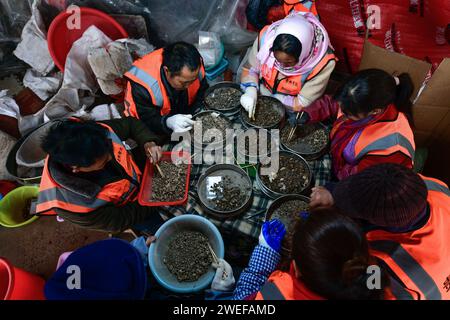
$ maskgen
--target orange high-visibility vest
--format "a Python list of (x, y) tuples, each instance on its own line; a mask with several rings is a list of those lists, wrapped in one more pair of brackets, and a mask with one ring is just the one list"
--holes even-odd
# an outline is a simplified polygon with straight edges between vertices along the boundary
[(265, 284), (257, 294), (254, 300), (324, 300), (324, 298), (314, 293), (310, 290), (300, 281), (295, 277), (295, 274), (292, 263), (289, 272), (277, 270), (272, 273)]
[[(367, 155), (386, 156), (399, 151), (414, 160), (415, 146), (414, 135), (407, 118), (402, 112), (398, 112), (397, 118), (390, 121), (382, 121), (369, 125), (362, 130), (354, 145), (352, 147), (352, 152), (354, 160), (357, 162)], [(332, 140), (339, 129), (340, 125), (335, 125), (330, 134), (330, 139)], [(344, 115), (339, 108), (338, 119)], [(392, 108), (396, 106), (388, 106)]]
[(392, 233), (387, 231), (377, 230), (368, 233), (367, 237), (371, 248), (371, 254), (382, 260), (402, 283), (402, 289), (393, 290), (394, 294), (404, 299), (436, 300), (445, 299), (450, 299), (450, 192), (446, 184), (441, 181), (421, 176), (429, 190), (427, 199), (430, 209), (430, 217), (426, 224), (418, 230), (405, 233)]
[[(161, 108), (160, 114), (163, 116), (170, 114), (171, 110), (171, 103), (165, 87), (161, 78), (161, 70), (163, 59), (163, 49), (159, 49), (149, 54), (134, 62), (130, 70), (125, 73), (125, 76), (132, 81), (146, 88), (151, 97), (152, 104)], [(131, 85), (129, 81), (128, 81), (125, 93), (125, 115), (139, 118), (132, 94)], [(205, 74), (205, 70), (202, 62), (198, 77), (188, 88), (188, 104), (192, 105), (196, 97)]]
[(76, 191), (67, 189), (57, 183), (52, 176), (48, 166), (49, 157), (46, 159), (38, 196), (37, 211), (37, 215), (56, 215), (58, 209), (76, 213), (89, 213), (101, 207), (111, 204), (117, 206), (121, 206), (136, 200), (141, 176), (141, 172), (133, 159), (131, 154), (126, 149), (121, 140), (108, 125), (98, 123), (109, 130), (109, 138), (112, 142), (113, 151), (115, 159), (125, 171), (130, 179), (123, 179), (105, 185), (96, 196), (92, 198), (81, 194), (76, 193)]
[[(295, 76), (287, 76), (281, 79), (278, 78), (280, 72), (274, 67), (270, 67), (264, 63), (261, 66), (260, 75), (260, 79), (262, 83), (273, 95), (278, 93), (287, 95), (296, 96), (301, 92), (302, 88), (306, 82), (312, 79), (322, 71), (330, 61), (338, 61), (332, 49), (330, 47), (327, 52), (318, 64), (310, 71), (306, 73)], [(265, 26), (261, 31), (259, 37), (259, 49), (264, 42), (266, 33), (269, 26)]]
[(283, 6), (286, 17), (291, 11), (306, 12), (310, 12), (316, 16), (318, 16), (317, 8), (316, 7), (315, 0), (283, 0)]
[[(292, 262), (289, 273), (278, 270), (274, 271), (268, 279), (268, 280), (257, 294), (254, 300), (324, 300), (326, 299), (307, 288), (303, 282), (296, 278)], [(390, 288), (384, 288), (384, 300), (396, 300)]]

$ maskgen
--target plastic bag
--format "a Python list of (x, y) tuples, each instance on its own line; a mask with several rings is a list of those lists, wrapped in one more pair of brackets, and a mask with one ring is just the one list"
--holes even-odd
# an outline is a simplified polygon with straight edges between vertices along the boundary
[(218, 34), (228, 51), (232, 51), (239, 50), (247, 46), (251, 45), (256, 37), (256, 33), (247, 31), (247, 21), (245, 11), (248, 4), (248, 0), (214, 0), (210, 1), (204, 0), (200, 1), (184, 0), (153, 0), (148, 3), (148, 7), (155, 22), (158, 32), (162, 39), (167, 42), (171, 42), (183, 40), (192, 43), (197, 43), (198, 31), (210, 31)]
[(54, 73), (47, 76), (43, 76), (38, 73), (32, 69), (28, 69), (24, 77), (23, 82), (24, 86), (30, 88), (38, 97), (44, 101), (57, 92), (62, 81), (62, 77), (63, 77), (61, 72)]
[(0, 39), (4, 40), (6, 39), (11, 40), (9, 39), (19, 38), (24, 27), (31, 15), (31, 1), (24, 0), (20, 1), (14, 0), (0, 0)]
[(92, 105), (95, 99), (94, 95), (99, 87), (97, 80), (88, 62), (88, 53), (90, 48), (95, 47), (100, 47), (105, 46), (112, 41), (100, 30), (94, 26), (90, 26), (83, 34), (81, 38), (75, 41), (66, 59), (65, 69), (63, 83), (57, 94), (50, 99), (44, 108), (45, 110), (45, 116), (52, 120), (57, 118), (64, 117), (79, 110), (84, 106), (88, 107)]
[(197, 43), (199, 30), (208, 30), (205, 26), (207, 22), (214, 18), (216, 12), (214, 12), (215, 4), (221, 0), (214, 0), (210, 1), (206, 0), (197, 1), (187, 0), (153, 0), (148, 2), (148, 8), (154, 20), (157, 33), (167, 43), (181, 40), (193, 43)]
[(222, 48), (222, 44), (217, 33), (211, 32), (200, 31), (199, 36), (198, 49), (203, 59), (204, 64), (206, 68), (210, 68), (215, 66), (219, 62), (223, 55)]
[(257, 32), (251, 32), (246, 29), (247, 25), (246, 10), (248, 4), (248, 0), (219, 0), (217, 5), (214, 11), (215, 13), (212, 24), (208, 30), (219, 34), (227, 52), (234, 53), (252, 45), (257, 36)]
[[(35, 0), (32, 7), (32, 16), (23, 29), (21, 37), (22, 39), (14, 52), (14, 53), (18, 58), (27, 63), (34, 69), (43, 75), (47, 75), (54, 67), (54, 63), (49, 51), (46, 38), (46, 34), (47, 32), (43, 16), (39, 9), (43, 0)], [(30, 50), (31, 47), (34, 50)]]
[(0, 93), (0, 114), (18, 119), (19, 119), (20, 115), (20, 111), (18, 106), (14, 99), (7, 94), (7, 90), (1, 90)]
[[(159, 17), (154, 17), (152, 11), (151, 13), (146, 4), (156, 2), (153, 0), (151, 1), (143, 0), (71, 0), (66, 0), (66, 7), (72, 4), (97, 9), (105, 13), (110, 14), (140, 15), (145, 19), (148, 35), (148, 39), (151, 44), (158, 48), (164, 46), (164, 42), (157, 29), (156, 23), (155, 19), (159, 19)], [(166, 19), (163, 15), (160, 19), (164, 20)], [(171, 24), (167, 24), (168, 28), (170, 28)], [(159, 2), (164, 4), (164, 0)], [(185, 12), (181, 13), (185, 15)]]

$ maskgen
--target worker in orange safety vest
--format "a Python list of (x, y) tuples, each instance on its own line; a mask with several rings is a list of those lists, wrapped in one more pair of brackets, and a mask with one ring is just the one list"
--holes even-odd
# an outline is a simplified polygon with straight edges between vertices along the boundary
[[(49, 154), (46, 159), (40, 186), (37, 205), (37, 214), (42, 216), (51, 215), (57, 215), (71, 222), (87, 228), (118, 232), (137, 224), (150, 215), (157, 218), (158, 214), (148, 207), (142, 207), (137, 202), (137, 196), (139, 192), (143, 166), (145, 162), (144, 151), (151, 162), (158, 162), (161, 156), (161, 149), (158, 145), (160, 141), (158, 137), (149, 131), (142, 122), (133, 118), (118, 119), (102, 122), (84, 121), (74, 118), (57, 121), (43, 139), (42, 149)], [(138, 148), (134, 149), (134, 156), (122, 142), (130, 138), (138, 143)]]
[(263, 28), (251, 49), (247, 59), (244, 63), (241, 79), (241, 87), (245, 92), (241, 99), (241, 104), (248, 113), (251, 119), (255, 116), (258, 94), (275, 97), (283, 104), (288, 114), (289, 119), (295, 119), (301, 109), (308, 106), (314, 101), (323, 95), (337, 60), (330, 42), (327, 32), (324, 27), (316, 17), (310, 13), (305, 14), (297, 12), (293, 12), (284, 19)]
[(366, 232), (372, 254), (382, 261), (385, 267), (390, 272), (392, 292), (397, 299), (433, 300), (450, 300), (450, 192), (446, 184), (438, 180), (419, 175), (409, 169), (397, 164), (381, 164), (367, 168), (361, 172), (341, 181), (329, 191), (322, 187), (313, 189), (310, 207), (325, 207), (334, 205), (347, 215), (360, 222)]
[(354, 221), (333, 210), (315, 210), (309, 213), (305, 212), (299, 213), (298, 223), (292, 231), (292, 249), (291, 254), (293, 258), (288, 271), (275, 270), (280, 259), (280, 249), (284, 226), (279, 220), (272, 220), (264, 224), (261, 232), (260, 243), (253, 252), (248, 267), (242, 272), (234, 293), (233, 299), (280, 300), (368, 299), (378, 300), (391, 298), (387, 275), (380, 269), (380, 280), (378, 288), (369, 288), (367, 284), (371, 273), (367, 272), (369, 267), (378, 267), (376, 259), (370, 255), (367, 241), (362, 230)]
[(161, 135), (169, 135), (173, 132), (182, 132), (189, 131), (193, 126), (192, 114), (199, 109), (205, 92), (208, 86), (205, 76), (205, 71), (201, 56), (197, 49), (193, 45), (183, 42), (176, 42), (164, 48), (153, 51), (135, 62), (129, 71), (124, 74), (128, 80), (125, 95), (125, 115), (141, 119), (151, 131)]

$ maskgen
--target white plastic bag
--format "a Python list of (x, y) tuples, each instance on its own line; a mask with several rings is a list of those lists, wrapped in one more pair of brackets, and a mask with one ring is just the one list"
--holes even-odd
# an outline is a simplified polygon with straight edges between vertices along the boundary
[(20, 118), (20, 111), (19, 107), (13, 98), (9, 97), (7, 94), (7, 90), (3, 90), (1, 91), (0, 92), (0, 114), (18, 119)]
[(206, 68), (212, 67), (218, 64), (222, 56), (223, 52), (222, 51), (222, 44), (219, 36), (217, 33), (211, 32), (199, 31), (199, 38), (198, 45), (197, 47), (203, 59), (204, 64)]
[(24, 77), (23, 82), (24, 86), (32, 90), (40, 99), (44, 101), (57, 92), (62, 82), (63, 74), (60, 72), (58, 72), (48, 76), (41, 76), (39, 73), (32, 69), (28, 69)]
[(94, 95), (99, 87), (97, 80), (88, 62), (88, 55), (90, 48), (105, 46), (112, 40), (95, 26), (90, 26), (83, 34), (81, 38), (74, 42), (66, 60), (63, 84), (56, 95), (48, 102), (44, 108), (46, 117), (52, 120), (66, 116), (81, 109), (84, 106), (88, 107), (92, 105), (95, 99)]
[(38, 8), (42, 0), (35, 0), (32, 6), (32, 16), (25, 26), (22, 32), (22, 39), (13, 54), (28, 64), (42, 75), (47, 75), (55, 66), (47, 45), (47, 31), (46, 31), (42, 16)]

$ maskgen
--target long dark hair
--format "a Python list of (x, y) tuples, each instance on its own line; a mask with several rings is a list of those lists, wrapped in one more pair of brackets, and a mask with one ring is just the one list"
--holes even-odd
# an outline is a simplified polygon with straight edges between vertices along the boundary
[(413, 124), (412, 111), (412, 105), (411, 98), (414, 88), (411, 78), (408, 73), (403, 73), (398, 76), (399, 80), (398, 86), (393, 76), (386, 72), (380, 69), (367, 69), (358, 72), (353, 76), (339, 88), (335, 95), (335, 100), (341, 103), (341, 108), (344, 113), (354, 115), (363, 114), (367, 114), (377, 108), (386, 109), (391, 103), (395, 104), (397, 110), (405, 114), (412, 125)]
[(368, 289), (367, 280), (370, 275), (367, 271), (368, 267), (377, 264), (375, 259), (369, 253), (367, 241), (363, 232), (354, 221), (332, 209), (321, 209), (312, 211), (308, 218), (301, 220), (297, 225), (293, 240), (293, 246), (292, 255), (301, 274), (301, 280), (311, 290), (327, 299), (350, 299), (379, 300), (384, 298), (384, 288), (389, 282), (382, 271), (381, 289)]

